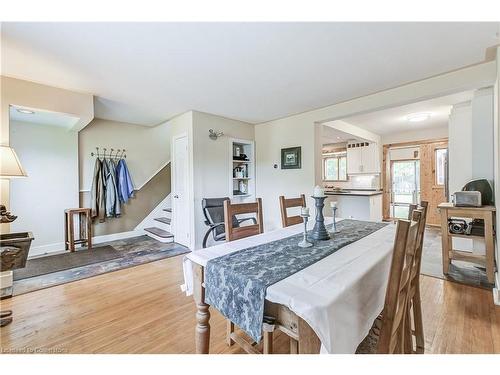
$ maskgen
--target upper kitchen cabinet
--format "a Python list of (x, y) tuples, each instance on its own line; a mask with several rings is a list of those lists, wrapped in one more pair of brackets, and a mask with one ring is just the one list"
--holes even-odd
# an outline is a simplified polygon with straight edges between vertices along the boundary
[(380, 161), (380, 151), (377, 143), (361, 142), (352, 142), (347, 145), (347, 175), (356, 174), (381, 174)]

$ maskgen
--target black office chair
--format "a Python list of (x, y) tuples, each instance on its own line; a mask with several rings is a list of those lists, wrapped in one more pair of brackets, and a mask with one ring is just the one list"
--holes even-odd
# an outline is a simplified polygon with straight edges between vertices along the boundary
[[(205, 224), (209, 227), (203, 239), (202, 247), (206, 248), (208, 237), (212, 234), (214, 242), (225, 241), (224, 211), (223, 202), (230, 199), (227, 197), (222, 198), (202, 198), (202, 207), (205, 218)], [(233, 215), (233, 227), (238, 227), (245, 221), (251, 220), (256, 225), (256, 218), (246, 218), (238, 219)]]

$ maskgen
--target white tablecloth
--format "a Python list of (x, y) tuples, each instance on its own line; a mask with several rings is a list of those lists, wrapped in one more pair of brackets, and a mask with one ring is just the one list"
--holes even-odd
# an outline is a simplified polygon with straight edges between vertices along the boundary
[[(357, 347), (367, 334), (373, 322), (383, 308), (385, 293), (389, 272), (395, 229), (394, 224), (390, 224), (380, 230), (339, 250), (318, 262), (267, 288), (266, 300), (287, 306), (310, 325), (322, 342), (322, 353), (354, 353)], [(194, 251), (186, 255), (184, 265), (186, 291), (188, 295), (192, 292), (192, 261), (205, 267), (209, 260), (232, 252), (300, 233), (303, 229), (303, 224), (293, 226), (204, 249)], [(311, 219), (310, 226), (315, 223)]]

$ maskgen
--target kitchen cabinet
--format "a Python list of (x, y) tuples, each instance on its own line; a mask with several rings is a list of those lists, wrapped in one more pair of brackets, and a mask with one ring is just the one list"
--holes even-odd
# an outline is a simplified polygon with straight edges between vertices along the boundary
[(325, 204), (328, 208), (324, 210), (324, 216), (332, 216), (330, 205), (331, 201), (337, 201), (337, 217), (347, 219), (352, 219), (370, 221), (382, 221), (382, 193), (367, 195), (332, 194), (329, 194)]
[(347, 175), (356, 174), (380, 174), (380, 151), (377, 143), (358, 142), (356, 143), (349, 143), (347, 150)]

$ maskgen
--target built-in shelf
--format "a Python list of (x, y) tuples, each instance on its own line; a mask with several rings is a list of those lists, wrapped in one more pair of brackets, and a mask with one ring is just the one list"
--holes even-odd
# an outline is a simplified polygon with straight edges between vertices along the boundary
[[(229, 192), (231, 197), (250, 201), (251, 197), (255, 196), (254, 167), (254, 141), (250, 140), (234, 139), (230, 139), (229, 155), (230, 161), (228, 165), (230, 169), (230, 179), (229, 184), (230, 188)], [(233, 158), (244, 154), (247, 160), (241, 160), (235, 159)], [(235, 177), (236, 174), (246, 176), (244, 177)]]
[(250, 164), (252, 162), (248, 160), (233, 160), (233, 164), (234, 163)]

